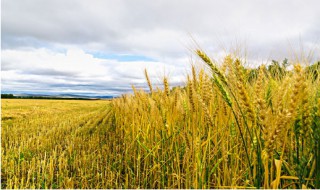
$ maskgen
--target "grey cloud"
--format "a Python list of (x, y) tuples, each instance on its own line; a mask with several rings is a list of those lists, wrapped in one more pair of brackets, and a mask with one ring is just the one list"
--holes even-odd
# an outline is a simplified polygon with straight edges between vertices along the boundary
[(25, 70), (19, 71), (19, 73), (24, 74), (33, 75), (50, 76), (61, 76), (76, 77), (77, 75), (77, 73), (73, 72), (60, 71), (53, 69), (39, 68), (41, 69), (37, 68), (39, 69), (35, 69)]
[[(92, 31), (98, 31), (99, 27), (98, 21), (87, 14), (85, 8), (75, 1), (58, 1), (52, 2), (35, 0), (33, 1), (24, 1), (19, 3), (12, 1), (4, 1), (2, 6), (3, 6), (2, 22), (3, 28), (3, 35), (12, 34), (10, 35), (36, 37), (34, 38), (45, 40), (64, 43), (65, 42), (82, 43), (91, 40), (95, 40), (95, 33)], [(116, 32), (114, 31), (110, 33), (116, 34)]]
[(101, 84), (98, 82), (93, 82), (86, 84), (77, 83), (74, 79), (73, 84), (61, 83), (53, 83), (49, 81), (43, 80), (40, 84), (38, 79), (30, 79), (24, 80), (18, 79), (16, 80), (10, 80), (10, 83), (4, 81), (5, 85), (2, 85), (2, 91), (8, 91), (13, 89), (16, 91), (27, 91), (32, 92), (36, 91), (59, 92), (64, 92), (70, 90), (80, 93), (89, 92), (93, 94), (117, 95), (124, 93), (127, 93), (132, 91), (131, 85), (128, 82), (126, 85), (120, 84), (116, 84), (118, 83), (114, 81), (107, 83)]
[(18, 49), (31, 47), (34, 48), (39, 48), (49, 45), (46, 43), (45, 42), (33, 37), (23, 36), (17, 36), (7, 33), (5, 33), (2, 35), (1, 46), (3, 49)]
[(12, 66), (14, 65), (12, 65), (8, 62), (1, 60), (1, 71), (6, 71), (15, 69), (16, 68)]
[[(143, 81), (142, 83), (129, 82), (132, 80), (130, 79), (124, 79), (120, 81), (119, 80), (105, 81), (98, 78), (92, 77), (86, 80), (80, 77), (74, 77), (66, 75), (62, 76), (48, 75), (44, 75), (44, 74), (40, 76), (36, 75), (32, 75), (29, 73), (20, 73), (19, 75), (25, 77), (19, 78), (13, 78), (8, 80), (7, 78), (3, 79), (2, 90), (7, 91), (13, 89), (17, 91), (44, 91), (51, 92), (53, 91), (58, 92), (62, 92), (70, 90), (79, 92), (80, 93), (85, 92), (89, 92), (97, 94), (104, 93), (109, 93), (106, 95), (119, 95), (125, 93), (132, 92), (132, 88), (131, 85), (134, 85), (136, 88), (141, 89), (148, 90), (147, 82)], [(179, 82), (170, 82), (170, 86), (179, 86), (183, 84)], [(163, 88), (162, 82), (153, 82), (153, 85)], [(61, 78), (66, 82), (58, 82)], [(119, 77), (124, 78), (120, 75)], [(19, 73), (19, 71), (16, 72)]]
[[(102, 51), (118, 53), (144, 53), (160, 59), (164, 57), (183, 57), (186, 50), (182, 41), (188, 38), (188, 33), (198, 36), (202, 46), (209, 49), (213, 46), (217, 49), (217, 42), (222, 41), (229, 44), (236, 36), (247, 39), (249, 45), (254, 44), (253, 49), (268, 50), (268, 46), (276, 45), (279, 41), (286, 44), (284, 38), (292, 38), (299, 39), (300, 35), (308, 43), (314, 43), (313, 36), (319, 36), (319, 31), (315, 22), (319, 22), (320, 16), (316, 8), (319, 3), (315, 0), (305, 2), (297, 1), (255, 1), (207, 1), (203, 0), (197, 1), (188, 0), (183, 2), (179, 1), (148, 1), (144, 0), (132, 1), (89, 1), (53, 1), (42, 1), (38, 0), (24, 1), (4, 0), (3, 4), (2, 25), (3, 48), (13, 48), (19, 46), (30, 46), (37, 47), (52, 43), (59, 44), (76, 45), (85, 49), (92, 48), (97, 48)], [(309, 27), (308, 32), (303, 29)]]
[[(2, 31), (5, 47), (10, 46), (10, 39), (6, 36), (15, 36), (21, 38), (33, 38), (49, 43), (72, 44), (82, 45), (84, 48), (93, 47), (89, 44), (96, 44), (105, 51), (147, 52), (151, 50), (157, 50), (158, 54), (165, 53), (169, 56), (173, 56), (177, 53), (185, 50), (179, 41), (187, 38), (180, 35), (189, 33), (200, 36), (201, 39), (224, 38), (249, 36), (249, 43), (256, 43), (258, 39), (262, 40), (261, 47), (266, 42), (280, 34), (286, 36), (287, 32), (299, 30), (301, 35), (307, 36), (314, 31), (306, 32), (302, 29), (315, 22), (319, 16), (316, 9), (319, 1), (313, 0), (307, 2), (295, 1), (263, 1), (196, 1), (188, 0), (183, 2), (177, 1), (148, 1), (144, 0), (132, 1), (90, 1), (90, 4), (86, 1), (41, 1), (37, 0), (20, 2), (8, 1), (3, 1)], [(15, 45), (28, 45), (22, 40)], [(207, 40), (212, 44), (216, 40)], [(165, 34), (163, 30), (170, 32)], [(161, 38), (160, 42), (155, 38)], [(161, 40), (167, 43), (161, 44)], [(287, 37), (293, 34), (288, 33)]]

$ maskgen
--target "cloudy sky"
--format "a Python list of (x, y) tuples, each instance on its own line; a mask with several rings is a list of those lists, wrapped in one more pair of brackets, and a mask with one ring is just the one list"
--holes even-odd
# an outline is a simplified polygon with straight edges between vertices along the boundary
[(250, 65), (254, 65), (267, 62), (273, 59), (280, 60), (285, 58), (294, 59), (294, 55), (299, 55), (302, 51), (306, 56), (310, 51), (314, 52), (312, 60), (319, 59), (320, 25), (320, 1), (316, 0), (232, 0), (228, 1), (216, 0), (101, 0), (1, 0), (1, 86), (2, 92), (36, 93), (61, 93), (113, 95), (130, 92), (132, 83), (140, 88), (145, 86), (143, 70), (147, 68), (154, 84), (161, 83), (161, 76), (168, 76), (172, 85), (182, 84), (189, 69), (191, 60), (195, 57), (192, 51), (198, 45), (217, 61), (225, 55), (240, 46)]

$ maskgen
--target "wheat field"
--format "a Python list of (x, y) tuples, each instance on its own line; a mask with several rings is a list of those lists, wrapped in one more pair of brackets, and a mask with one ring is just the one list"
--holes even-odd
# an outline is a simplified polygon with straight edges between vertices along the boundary
[(14, 100), (2, 99), (1, 145), (1, 187), (10, 189), (51, 188), (91, 188), (112, 187), (108, 185), (106, 173), (108, 174), (106, 155), (110, 154), (110, 150), (107, 144), (106, 128), (107, 122), (105, 118), (108, 118), (109, 110), (107, 101), (64, 100), (26, 100), (12, 99)]
[(146, 69), (144, 73), (149, 90), (145, 91), (132, 86), (134, 93), (124, 95), (111, 101), (68, 101), (46, 100), (2, 100), (2, 137), (1, 166), (2, 188), (171, 188), (313, 188), (320, 188), (320, 77), (320, 62), (312, 63), (286, 62), (250, 68), (244, 66), (244, 60), (233, 55), (226, 56), (222, 62), (215, 62), (201, 50), (195, 50), (198, 59), (191, 69), (190, 75), (186, 77), (185, 85), (180, 87), (170, 87), (170, 77), (163, 77), (163, 88), (153, 85)]

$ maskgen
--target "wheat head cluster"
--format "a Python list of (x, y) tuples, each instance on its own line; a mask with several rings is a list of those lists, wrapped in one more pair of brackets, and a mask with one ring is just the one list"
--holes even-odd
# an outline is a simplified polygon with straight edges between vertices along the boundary
[[(67, 112), (49, 120), (39, 117), (27, 120), (23, 124), (7, 125), (2, 130), (2, 177), (5, 181), (2, 187), (15, 188), (179, 188), (320, 188), (320, 62), (307, 65), (293, 62), (277, 63), (251, 68), (245, 67), (244, 60), (234, 55), (227, 55), (222, 62), (215, 62), (201, 49), (195, 51), (198, 59), (193, 65), (183, 87), (170, 87), (170, 77), (163, 77), (163, 87), (154, 86), (146, 69), (144, 73), (149, 90), (143, 90), (132, 86), (133, 94), (122, 95), (106, 104), (97, 104), (89, 109), (80, 109), (73, 113)], [(52, 128), (37, 128), (39, 123)], [(61, 119), (65, 120), (58, 125), (53, 121)], [(46, 135), (40, 140), (39, 130)]]
[(313, 188), (319, 188), (320, 174), (320, 149), (319, 145), (320, 129), (320, 119), (319, 115), (320, 103), (319, 62), (305, 67), (298, 63), (291, 63), (291, 69), (278, 63), (268, 66), (262, 65), (254, 69), (245, 68), (242, 60), (233, 55), (226, 56), (222, 63), (215, 63), (203, 50), (196, 50), (195, 53), (204, 67), (193, 65), (190, 73), (187, 77), (185, 86), (170, 89), (168, 78), (163, 77), (163, 89), (153, 87), (146, 69), (145, 76), (150, 91), (139, 90), (133, 87), (134, 95), (125, 95), (111, 102), (112, 117), (116, 133), (122, 144), (119, 151), (119, 159), (123, 161), (123, 183), (130, 185), (123, 187), (166, 188)]

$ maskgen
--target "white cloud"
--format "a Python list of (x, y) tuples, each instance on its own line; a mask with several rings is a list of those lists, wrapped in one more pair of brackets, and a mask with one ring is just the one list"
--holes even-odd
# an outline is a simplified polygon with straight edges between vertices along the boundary
[(19, 70), (23, 72), (27, 72), (36, 73), (39, 71), (39, 75), (42, 72), (49, 72), (51, 71), (53, 75), (66, 74), (81, 76), (108, 76), (108, 70), (101, 65), (101, 60), (95, 58), (89, 54), (85, 54), (82, 50), (76, 49), (71, 49), (66, 52), (66, 54), (53, 52), (46, 49), (35, 49), (31, 51), (11, 50), (2, 50), (3, 62), (3, 70), (10, 69), (14, 69)]
[[(42, 90), (50, 92), (63, 92), (75, 90), (78, 92), (86, 92), (90, 90), (93, 93), (120, 94), (123, 89), (129, 89), (131, 84), (141, 85), (145, 83), (143, 72), (146, 67), (149, 71), (150, 76), (154, 82), (166, 73), (161, 74), (157, 73), (165, 68), (176, 74), (171, 82), (178, 83), (182, 78), (181, 68), (174, 65), (169, 65), (165, 63), (154, 61), (126, 61), (122, 62), (117, 60), (96, 58), (91, 55), (79, 49), (70, 49), (63, 53), (54, 52), (47, 49), (35, 49), (33, 50), (2, 50), (2, 90), (8, 91), (13, 89), (17, 91), (38, 91)], [(114, 89), (111, 93), (109, 89)]]

